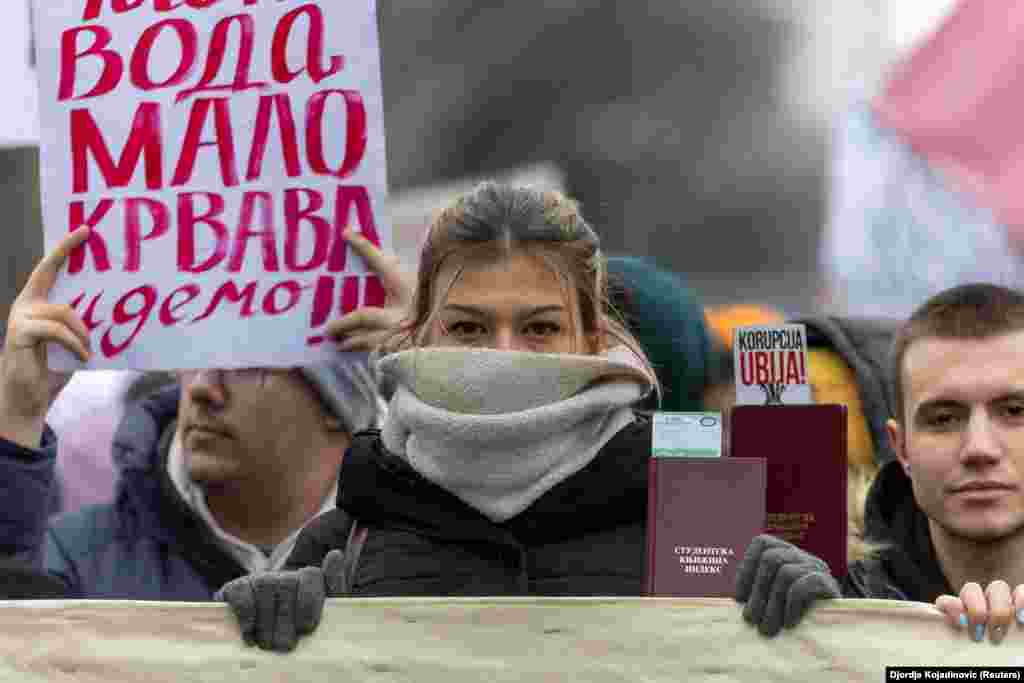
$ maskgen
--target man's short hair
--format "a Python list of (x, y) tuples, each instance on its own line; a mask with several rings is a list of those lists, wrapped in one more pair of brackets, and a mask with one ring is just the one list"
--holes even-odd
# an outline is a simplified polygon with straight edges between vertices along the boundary
[(890, 372), (894, 383), (896, 419), (903, 423), (905, 406), (902, 368), (907, 349), (917, 340), (930, 337), (946, 339), (983, 339), (1024, 330), (1024, 293), (994, 284), (972, 283), (948, 289), (932, 297), (912, 313), (895, 338), (892, 351)]

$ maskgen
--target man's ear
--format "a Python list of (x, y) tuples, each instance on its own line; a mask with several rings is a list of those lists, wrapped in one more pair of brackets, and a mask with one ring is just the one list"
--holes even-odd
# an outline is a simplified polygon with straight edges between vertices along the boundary
[(905, 470), (909, 467), (909, 463), (906, 450), (905, 435), (902, 425), (896, 419), (889, 419), (886, 423), (886, 427), (890, 443), (897, 459)]

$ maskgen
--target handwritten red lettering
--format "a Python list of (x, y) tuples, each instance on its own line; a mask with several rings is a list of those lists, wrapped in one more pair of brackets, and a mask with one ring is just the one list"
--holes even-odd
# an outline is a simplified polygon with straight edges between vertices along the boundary
[[(342, 179), (349, 176), (357, 169), (363, 158), (367, 143), (366, 113), (362, 98), (357, 92), (348, 90), (329, 90), (315, 94), (308, 103), (306, 119), (307, 147), (307, 158), (313, 172), (322, 175), (332, 175)], [(324, 155), (323, 136), (324, 117), (327, 100), (332, 95), (339, 95), (345, 99), (347, 129), (344, 158), (338, 170), (334, 171), (329, 167)]]
[(228, 281), (217, 289), (207, 309), (199, 316), (193, 319), (190, 324), (194, 324), (206, 319), (215, 313), (225, 299), (233, 303), (243, 303), (238, 315), (246, 319), (254, 314), (253, 304), (256, 288), (256, 282), (249, 282), (240, 292), (234, 282)]
[(89, 236), (84, 243), (73, 249), (69, 257), (69, 274), (76, 274), (82, 271), (84, 267), (86, 250), (90, 250), (93, 254), (96, 272), (105, 272), (111, 268), (105, 241), (96, 228), (113, 206), (113, 200), (105, 199), (99, 201), (97, 205), (87, 217), (85, 213), (85, 204), (82, 200), (69, 203), (69, 218), (68, 223), (70, 232), (87, 225), (91, 228)]
[[(150, 285), (144, 285), (126, 292), (115, 304), (112, 314), (112, 320), (115, 325), (123, 325), (136, 322), (135, 327), (121, 343), (115, 343), (112, 336), (113, 328), (109, 329), (101, 338), (101, 349), (104, 355), (109, 358), (119, 355), (131, 344), (147, 321), (157, 301), (157, 291)], [(137, 311), (131, 311), (127, 308), (132, 299), (138, 297), (142, 299)]]
[[(237, 272), (241, 270), (244, 260), (246, 248), (250, 239), (259, 238), (262, 247), (263, 269), (268, 272), (275, 272), (279, 270), (274, 227), (271, 194), (264, 192), (246, 192), (243, 197), (240, 219), (233, 241), (234, 246), (227, 270)], [(259, 219), (254, 223), (254, 218), (257, 214)]]
[[(102, 26), (87, 26), (68, 30), (63, 33), (61, 41), (61, 56), (60, 81), (58, 99), (63, 101), (74, 97), (75, 85), (77, 81), (77, 63), (82, 58), (90, 56), (100, 57), (103, 62), (103, 69), (99, 80), (91, 90), (77, 98), (82, 99), (94, 97), (106, 94), (114, 90), (120, 82), (124, 71), (124, 64), (119, 54), (112, 50), (106, 49), (112, 39), (111, 31)], [(83, 52), (78, 52), (77, 46), (78, 36), (86, 33), (94, 35), (94, 43)]]
[[(154, 0), (154, 8), (156, 12), (169, 12), (184, 6), (195, 9), (205, 9), (216, 5), (221, 0)], [(145, 0), (110, 0), (113, 13), (120, 14), (139, 8), (144, 4)], [(104, 0), (87, 0), (85, 9), (83, 13), (83, 21), (88, 21), (99, 17), (103, 8)], [(244, 4), (248, 6), (256, 4), (259, 0), (244, 0)]]
[[(154, 239), (166, 233), (169, 227), (169, 218), (167, 208), (159, 201), (148, 198), (127, 198), (125, 202), (125, 253), (124, 272), (135, 272), (139, 270), (141, 262), (141, 245), (142, 241)], [(143, 205), (147, 208), (153, 223), (151, 230), (143, 236), (142, 232), (140, 210)]]
[[(182, 91), (176, 96), (176, 102), (180, 103), (197, 92), (206, 91), (219, 91), (240, 92), (254, 88), (263, 89), (268, 84), (264, 81), (250, 82), (250, 76), (254, 47), (255, 25), (251, 15), (235, 15), (221, 20), (215, 26), (207, 55), (206, 66), (198, 84)], [(216, 86), (214, 82), (222, 68), (231, 26), (236, 23), (239, 27), (239, 54), (233, 79), (230, 83)]]
[[(340, 71), (344, 66), (344, 58), (340, 56), (332, 56), (327, 67), (323, 65), (325, 23), (321, 9), (316, 4), (309, 4), (297, 8), (284, 16), (276, 27), (271, 46), (273, 80), (283, 84), (291, 83), (303, 73), (308, 72), (313, 82), (318, 83)], [(307, 58), (305, 67), (293, 71), (288, 64), (288, 46), (296, 21), (304, 14), (309, 20), (309, 34), (307, 44)]]
[[(364, 186), (339, 186), (336, 191), (335, 214), (335, 226), (336, 234), (341, 234), (345, 228), (351, 225), (349, 218), (352, 208), (356, 208), (356, 214), (362, 235), (373, 244), (380, 247), (380, 240), (376, 227), (368, 193)], [(341, 272), (346, 270), (348, 245), (343, 239), (336, 239), (333, 244), (328, 259), (328, 272)]]
[[(105, 321), (96, 319), (96, 313), (95, 311), (98, 301), (104, 296), (102, 291), (93, 296), (93, 297), (84, 313), (79, 314), (87, 329), (90, 333), (99, 328)], [(70, 306), (77, 312), (86, 296), (84, 292), (70, 302)]]
[[(294, 308), (300, 302), (302, 290), (307, 288), (292, 280), (280, 282), (272, 286), (265, 295), (262, 302), (262, 311), (269, 315), (280, 315)], [(284, 305), (279, 305), (277, 301), (277, 294), (281, 291), (285, 292), (286, 297)]]
[[(218, 194), (202, 192), (198, 193), (184, 193), (178, 197), (178, 249), (177, 264), (180, 272), (200, 273), (212, 269), (224, 259), (227, 253), (229, 240), (227, 228), (222, 221), (218, 220), (225, 208), (224, 199)], [(203, 262), (196, 265), (196, 239), (195, 228), (197, 224), (207, 225), (215, 234), (213, 253)], [(205, 197), (209, 204), (207, 211), (200, 215), (196, 214), (195, 199), (200, 196)]]
[(253, 139), (249, 159), (246, 181), (254, 181), (260, 177), (267, 144), (270, 132), (270, 123), (272, 112), (276, 111), (286, 172), (289, 177), (295, 177), (301, 175), (301, 169), (298, 152), (298, 135), (289, 97), (284, 94), (260, 97), (254, 128)]
[[(315, 213), (323, 209), (324, 201), (322, 195), (314, 190), (304, 189), (290, 189), (285, 191), (285, 267), (290, 272), (302, 272), (319, 269), (326, 259), (331, 237), (331, 227), (329, 222)], [(312, 253), (305, 263), (300, 262), (298, 253), (301, 242), (301, 227), (304, 223), (312, 227), (314, 239)], [(301, 196), (305, 196), (308, 204), (304, 207), (300, 206)]]
[[(228, 187), (236, 186), (239, 182), (236, 164), (234, 142), (228, 102), (227, 98), (200, 98), (193, 103), (180, 157), (171, 183), (172, 187), (187, 184), (191, 179), (199, 149), (208, 146), (217, 147), (223, 184)], [(214, 108), (216, 139), (212, 141), (202, 141), (202, 135), (211, 106)]]
[(144, 101), (137, 109), (128, 139), (116, 165), (103, 136), (88, 109), (74, 109), (70, 113), (73, 178), (72, 184), (74, 193), (89, 192), (88, 161), (90, 154), (99, 168), (108, 188), (127, 186), (134, 175), (140, 158), (145, 157), (146, 188), (159, 190), (162, 185), (162, 142), (159, 104)]
[[(132, 54), (130, 63), (131, 83), (137, 87), (147, 91), (176, 86), (182, 83), (191, 73), (195, 65), (198, 51), (198, 35), (191, 22), (183, 19), (167, 19), (151, 26), (145, 30)], [(154, 82), (149, 75), (149, 65), (152, 48), (164, 28), (172, 28), (177, 35), (180, 45), (180, 59), (175, 71), (164, 81)]]
[[(197, 298), (201, 293), (200, 286), (190, 283), (174, 290), (163, 302), (160, 309), (159, 317), (161, 324), (167, 327), (173, 326), (179, 322), (184, 321), (185, 316), (178, 317), (174, 315), (179, 309), (187, 305)], [(173, 300), (180, 293), (185, 293), (186, 298), (178, 303)]]

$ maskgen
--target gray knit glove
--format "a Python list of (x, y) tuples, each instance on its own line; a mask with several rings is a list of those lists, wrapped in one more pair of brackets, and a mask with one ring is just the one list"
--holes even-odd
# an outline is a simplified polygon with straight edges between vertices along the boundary
[(296, 647), (299, 637), (312, 633), (319, 624), (326, 596), (338, 593), (333, 583), (341, 575), (344, 556), (343, 551), (335, 549), (328, 553), (321, 567), (306, 567), (293, 571), (264, 572), (241, 577), (227, 583), (213, 598), (228, 604), (238, 619), (243, 639), (247, 645), (255, 644), (266, 650), (288, 652)]
[(738, 568), (736, 600), (744, 604), (743, 617), (767, 636), (775, 636), (784, 627), (793, 628), (815, 600), (841, 597), (839, 585), (830, 573), (827, 564), (819, 558), (806, 552), (787, 542), (769, 535), (759, 535), (750, 543)]

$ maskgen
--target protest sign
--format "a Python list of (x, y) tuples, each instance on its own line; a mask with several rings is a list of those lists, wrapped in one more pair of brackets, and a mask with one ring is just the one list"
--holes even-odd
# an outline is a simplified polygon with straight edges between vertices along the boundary
[(3, 7), (3, 20), (0, 24), (0, 61), (4, 66), (4, 88), (5, 106), (0, 112), (0, 147), (18, 147), (38, 144), (39, 130), (34, 46), (32, 42), (30, 0), (7, 0)]
[(301, 640), (293, 653), (282, 655), (243, 645), (236, 618), (221, 604), (86, 601), (0, 603), (0, 681), (71, 681), (173, 683), (243, 680), (247, 683), (381, 680), (449, 683), (539, 680), (605, 682), (638, 681), (676, 683), (684, 681), (820, 683), (824, 681), (882, 681), (887, 666), (1021, 666), (1020, 631), (1012, 627), (1001, 646), (971, 641), (966, 629), (953, 630), (933, 606), (898, 601), (832, 600), (812, 609), (798, 626), (769, 639), (741, 619), (742, 606), (731, 599), (620, 598), (487, 598), (473, 599), (329, 599), (317, 631)]
[(807, 371), (807, 347), (805, 326), (799, 323), (774, 326), (750, 326), (736, 328), (733, 346), (737, 405), (784, 405), (812, 403)]
[[(50, 300), (73, 305), (91, 331), (95, 367), (157, 368), (287, 366), (315, 360), (323, 351), (323, 328), (329, 320), (358, 307), (384, 303), (383, 287), (340, 237), (347, 226), (387, 249), (391, 237), (385, 214), (386, 170), (375, 0), (35, 0), (40, 89), (42, 194), (47, 249), (80, 225), (92, 228), (88, 241), (72, 253)], [(51, 366), (78, 367), (68, 354), (59, 354)]]

